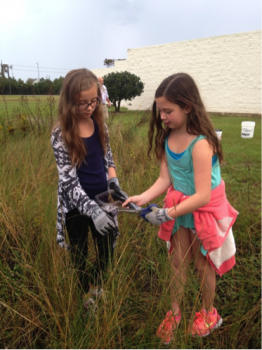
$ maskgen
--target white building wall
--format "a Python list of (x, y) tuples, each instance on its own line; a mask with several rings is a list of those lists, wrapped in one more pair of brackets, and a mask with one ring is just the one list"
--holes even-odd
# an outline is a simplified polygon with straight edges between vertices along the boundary
[(126, 70), (140, 77), (145, 84), (144, 93), (140, 96), (131, 101), (131, 106), (128, 106), (129, 109), (146, 109), (151, 107), (154, 97), (155, 90), (163, 79), (172, 74), (179, 72), (185, 72), (191, 75), (195, 80), (198, 86), (206, 107), (209, 112), (231, 113), (261, 113), (261, 31), (255, 31), (251, 32), (241, 33), (208, 38), (166, 44), (133, 49), (128, 49), (127, 61), (115, 61), (115, 68), (108, 68), (92, 70), (96, 75), (101, 76), (114, 71), (122, 71)]

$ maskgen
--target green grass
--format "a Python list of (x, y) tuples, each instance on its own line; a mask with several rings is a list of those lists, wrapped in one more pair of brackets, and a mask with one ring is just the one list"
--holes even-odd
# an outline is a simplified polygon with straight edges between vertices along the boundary
[[(21, 95), (3, 95), (1, 96), (0, 97), (0, 115), (3, 115), (7, 118), (9, 114), (10, 119), (21, 107)], [(48, 96), (44, 95), (27, 95), (28, 103), (31, 109), (33, 110), (35, 109), (38, 102), (39, 100), (44, 105), (47, 101)], [(58, 96), (53, 96), (56, 102), (58, 102)]]
[(13, 95), (9, 96), (1, 96), (0, 103), (0, 130), (1, 134), (0, 137), (6, 137), (8, 134), (11, 135), (19, 133), (24, 135), (30, 131), (32, 131), (36, 134), (40, 134), (49, 127), (50, 128), (53, 123), (54, 116), (57, 115), (58, 96), (18, 96)]
[[(165, 243), (157, 237), (158, 228), (148, 224), (137, 216), (129, 214), (119, 214), (120, 235), (112, 264), (108, 271), (108, 279), (104, 286), (108, 293), (107, 302), (101, 302), (97, 316), (82, 313), (81, 297), (76, 284), (76, 276), (70, 261), (69, 253), (56, 244), (57, 169), (50, 142), (50, 132), (46, 130), (38, 134), (29, 130), (26, 134), (16, 130), (13, 135), (0, 135), (0, 292), (0, 342), (1, 348), (163, 348), (155, 333), (170, 306), (169, 293), (169, 267)], [(224, 320), (223, 325), (206, 338), (196, 339), (189, 337), (186, 331), (193, 310), (201, 308), (200, 300), (196, 301), (200, 285), (193, 268), (189, 274), (182, 311), (182, 321), (169, 348), (261, 348), (261, 283), (260, 245), (261, 234), (261, 123), (259, 118), (248, 118), (256, 122), (254, 139), (244, 139), (240, 137), (241, 121), (248, 119), (237, 116), (211, 116), (214, 126), (223, 130), (222, 143), (226, 163), (221, 167), (222, 175), (226, 183), (227, 195), (231, 204), (240, 212), (233, 229), (237, 247), (236, 266), (221, 278), (217, 278), (215, 305)], [(154, 159), (148, 160), (147, 151), (148, 112), (128, 112), (110, 115), (109, 124), (111, 145), (121, 186), (130, 195), (141, 193), (155, 181), (159, 174), (159, 164)], [(90, 261), (94, 261), (95, 254), (91, 240)], [(163, 195), (155, 201), (159, 206), (163, 206)], [(144, 121), (138, 125), (143, 115)]]

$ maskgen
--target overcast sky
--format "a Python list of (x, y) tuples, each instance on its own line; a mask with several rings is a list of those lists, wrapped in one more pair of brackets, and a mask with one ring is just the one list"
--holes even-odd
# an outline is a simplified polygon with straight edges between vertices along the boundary
[(71, 69), (86, 67), (90, 69), (105, 68), (103, 62), (105, 58), (126, 59), (128, 49), (174, 42), (252, 31), (261, 29), (261, 0), (0, 0), (1, 19), (0, 24), (0, 60), (5, 64), (13, 65), (13, 70), (9, 71), (16, 79), (21, 78), (25, 81), (29, 78), (38, 78), (37, 62), (39, 66), (40, 78), (50, 76), (51, 80), (64, 75)]

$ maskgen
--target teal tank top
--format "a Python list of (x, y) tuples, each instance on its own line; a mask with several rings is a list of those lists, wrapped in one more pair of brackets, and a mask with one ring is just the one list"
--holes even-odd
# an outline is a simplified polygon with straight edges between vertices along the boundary
[[(167, 160), (169, 172), (172, 184), (175, 190), (179, 191), (186, 195), (192, 195), (195, 193), (194, 176), (193, 162), (192, 155), (192, 151), (195, 144), (199, 141), (207, 137), (200, 135), (193, 139), (192, 141), (184, 152), (174, 159), (172, 155), (173, 152), (169, 149), (168, 144), (168, 138), (166, 138), (165, 143), (165, 149)], [(220, 184), (221, 180), (221, 175), (219, 161), (216, 155), (212, 157), (212, 167), (211, 190), (212, 190)], [(173, 230), (173, 234), (178, 230), (180, 226), (193, 229), (195, 228), (194, 223), (193, 215), (194, 214), (190, 213), (177, 218)]]

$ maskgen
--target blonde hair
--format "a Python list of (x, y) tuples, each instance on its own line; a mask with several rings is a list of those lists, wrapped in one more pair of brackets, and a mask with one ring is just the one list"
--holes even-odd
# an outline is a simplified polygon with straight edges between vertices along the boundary
[[(79, 130), (77, 120), (77, 110), (78, 108), (75, 103), (75, 98), (80, 95), (81, 91), (89, 90), (91, 88), (95, 85), (97, 86), (97, 95), (101, 101), (101, 92), (99, 83), (97, 77), (88, 69), (83, 68), (70, 71), (66, 76), (63, 82), (59, 98), (58, 113), (58, 119), (54, 128), (59, 126), (61, 129), (62, 137), (68, 149), (72, 163), (72, 165), (79, 167), (84, 161), (87, 151), (81, 138), (79, 135)], [(102, 108), (100, 104), (99, 104), (94, 111), (92, 115), (98, 126), (99, 130), (99, 135), (100, 141), (105, 153), (106, 151), (106, 133), (104, 123)]]

